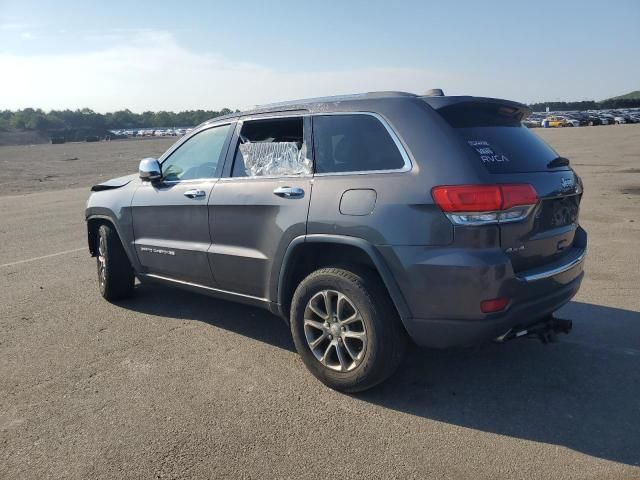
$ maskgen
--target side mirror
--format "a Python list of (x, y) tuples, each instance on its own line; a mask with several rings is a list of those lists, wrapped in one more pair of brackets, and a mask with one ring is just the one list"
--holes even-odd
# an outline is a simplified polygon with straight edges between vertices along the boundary
[(157, 159), (153, 158), (146, 158), (140, 161), (139, 168), (139, 174), (140, 178), (144, 181), (151, 181), (151, 182), (159, 180), (162, 178), (161, 167)]

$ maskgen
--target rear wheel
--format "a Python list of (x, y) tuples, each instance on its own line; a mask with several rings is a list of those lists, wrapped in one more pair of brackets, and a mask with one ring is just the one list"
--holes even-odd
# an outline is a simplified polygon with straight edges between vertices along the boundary
[(126, 298), (132, 295), (134, 287), (134, 273), (118, 236), (114, 229), (108, 225), (100, 225), (97, 237), (97, 265), (98, 279), (100, 292), (104, 298), (110, 301)]
[(387, 379), (397, 368), (403, 359), (408, 340), (407, 336), (387, 293), (375, 273), (363, 270), (336, 268), (323, 268), (312, 273), (302, 281), (294, 293), (291, 310), (291, 329), (296, 348), (306, 366), (316, 378), (332, 388), (343, 391), (354, 392), (366, 390)]

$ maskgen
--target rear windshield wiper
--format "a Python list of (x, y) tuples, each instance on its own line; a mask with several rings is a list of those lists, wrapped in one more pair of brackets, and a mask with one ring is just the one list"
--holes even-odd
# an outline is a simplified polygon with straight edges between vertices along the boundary
[(569, 166), (570, 162), (567, 158), (559, 156), (554, 159), (547, 164), (547, 168), (556, 168), (560, 167)]

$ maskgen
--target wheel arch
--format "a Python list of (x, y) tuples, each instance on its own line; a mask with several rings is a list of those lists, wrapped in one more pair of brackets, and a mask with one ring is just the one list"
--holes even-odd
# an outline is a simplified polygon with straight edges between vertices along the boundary
[[(344, 263), (352, 263), (363, 264), (376, 272), (383, 283), (401, 319), (411, 318), (410, 311), (402, 293), (382, 256), (375, 246), (365, 240), (355, 237), (325, 234), (315, 234), (297, 237), (290, 243), (283, 257), (277, 284), (276, 298), (279, 315), (288, 320), (291, 299), (297, 283), (309, 273), (318, 268)], [(304, 261), (313, 258), (310, 264)], [(333, 256), (338, 253), (333, 262)], [(331, 255), (331, 262), (327, 255)]]
[(132, 258), (132, 253), (119, 228), (117, 223), (112, 216), (104, 212), (88, 214), (86, 218), (87, 226), (87, 239), (89, 251), (92, 257), (96, 257), (97, 253), (96, 247), (98, 231), (101, 225), (107, 225), (113, 228), (118, 236), (131, 265), (135, 267), (137, 265), (136, 258)]

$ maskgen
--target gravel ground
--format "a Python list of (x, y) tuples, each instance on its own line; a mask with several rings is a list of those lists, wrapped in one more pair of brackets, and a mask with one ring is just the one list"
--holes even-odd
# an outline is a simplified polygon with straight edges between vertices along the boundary
[(344, 395), (328, 389), (310, 377), (295, 353), (284, 322), (264, 311), (156, 286), (139, 286), (135, 298), (113, 305), (101, 299), (96, 285), (95, 264), (86, 251), (83, 209), (91, 183), (135, 171), (139, 158), (159, 155), (171, 142), (164, 139), (23, 147), (0, 147), (0, 372), (0, 478), (341, 478), (600, 479), (640, 479), (640, 187), (640, 125), (535, 131), (571, 160), (587, 186), (580, 219), (590, 233), (590, 251), (582, 291), (561, 313), (574, 320), (574, 333), (549, 346), (530, 339), (452, 351), (412, 350), (398, 375), (381, 387), (361, 395)]

